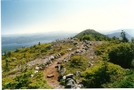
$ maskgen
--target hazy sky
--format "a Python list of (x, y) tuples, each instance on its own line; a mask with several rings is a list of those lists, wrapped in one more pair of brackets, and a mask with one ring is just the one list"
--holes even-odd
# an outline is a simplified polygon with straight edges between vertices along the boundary
[(2, 0), (1, 5), (1, 17), (2, 23), (1, 21), (2, 27), (2, 34), (9, 34), (26, 33), (30, 33), (58, 31), (75, 32), (79, 32), (81, 31), (89, 28), (94, 29), (98, 31), (103, 31), (121, 29), (134, 29), (134, 0)]

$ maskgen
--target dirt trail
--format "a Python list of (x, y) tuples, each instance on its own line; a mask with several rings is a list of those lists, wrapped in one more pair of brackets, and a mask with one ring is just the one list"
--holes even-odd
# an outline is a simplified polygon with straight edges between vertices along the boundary
[[(54, 67), (56, 66), (58, 61), (62, 60), (69, 55), (68, 54), (67, 52), (66, 54), (59, 58), (55, 60), (52, 64), (45, 68), (44, 72), (45, 76), (45, 80), (47, 80), (48, 85), (52, 86), (53, 88), (57, 88), (59, 85), (58, 79), (59, 73), (57, 72), (57, 68)], [(47, 75), (49, 75), (52, 74), (55, 76), (51, 78), (47, 78)]]
[[(65, 54), (59, 58), (55, 60), (54, 61), (52, 64), (45, 68), (44, 72), (45, 76), (45, 80), (47, 80), (48, 85), (54, 87), (52, 88), (60, 89), (64, 89), (64, 86), (61, 86), (58, 81), (59, 72), (58, 74), (57, 70), (58, 69), (54, 67), (57, 65), (57, 62), (62, 60), (67, 57), (69, 53), (65, 53), (67, 54)], [(94, 45), (91, 45), (89, 49), (86, 51), (85, 52), (85, 53), (88, 57), (93, 59), (93, 61), (96, 57), (95, 52), (94, 54), (94, 49), (96, 46), (97, 45), (103, 43), (101, 42), (97, 41), (99, 42), (95, 41), (97, 42), (90, 42)], [(85, 43), (81, 42), (79, 45), (79, 49), (77, 50), (82, 50), (82, 48), (83, 48)], [(55, 76), (51, 78), (47, 78), (47, 75), (49, 75), (52, 74)], [(70, 53), (71, 53), (75, 51), (75, 50), (71, 52)]]
[[(59, 73), (57, 72), (57, 68), (54, 67), (57, 65), (57, 62), (62, 60), (67, 57), (69, 53), (67, 53), (65, 54), (59, 58), (55, 60), (54, 61), (52, 64), (45, 68), (44, 72), (45, 76), (45, 80), (47, 81), (48, 85), (52, 86), (54, 88), (65, 88), (63, 86), (59, 85), (58, 79)], [(55, 76), (51, 78), (47, 78), (47, 75), (49, 75), (52, 74)], [(83, 46), (83, 44), (80, 44), (80, 46), (79, 50), (81, 50)], [(73, 50), (72, 52), (74, 52)]]

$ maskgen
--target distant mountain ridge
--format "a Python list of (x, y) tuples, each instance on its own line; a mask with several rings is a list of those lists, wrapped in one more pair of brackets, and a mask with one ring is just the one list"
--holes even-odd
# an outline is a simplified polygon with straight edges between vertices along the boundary
[(42, 43), (48, 43), (56, 40), (57, 39), (62, 39), (74, 36), (75, 34), (75, 33), (59, 32), (49, 32), (51, 33), (46, 33), (30, 34), (14, 35), (4, 35), (0, 38), (2, 38), (2, 52), (8, 51), (15, 50), (18, 48), (24, 47), (28, 47), (32, 45), (38, 44), (39, 42)]
[(128, 34), (132, 37), (134, 37), (134, 29), (116, 29), (118, 30), (114, 30), (110, 31), (112, 30), (101, 31), (102, 34), (106, 35), (115, 33), (120, 32), (123, 30), (124, 31), (126, 31), (124, 32)]
[[(109, 36), (110, 38), (114, 37), (114, 36), (119, 38), (121, 33), (122, 32), (113, 32), (115, 33), (107, 34), (107, 36)], [(126, 36), (129, 40), (130, 42), (132, 37), (133, 36), (131, 36), (126, 32), (125, 31)]]
[[(113, 31), (109, 34), (105, 34), (98, 32), (93, 29), (87, 29), (85, 30), (84, 30), (77, 34), (77, 33), (68, 32), (60, 31), (56, 32), (55, 30), (55, 32), (43, 33), (30, 34), (16, 35), (2, 35), (2, 52), (7, 51), (14, 50), (18, 48), (24, 47), (28, 47), (32, 45), (37, 44), (40, 42), (41, 43), (46, 43), (54, 41), (57, 39), (62, 39), (70, 37), (74, 37), (79, 38), (84, 36), (85, 35), (93, 36), (93, 38), (97, 38), (98, 39), (100, 37), (104, 38), (103, 39), (107, 38), (108, 35), (110, 38), (114, 36), (119, 37), (120, 37), (120, 34), (121, 30), (117, 30)], [(130, 41), (133, 36), (129, 36), (131, 35), (127, 32), (130, 32), (131, 34), (132, 35), (133, 35), (134, 30), (130, 29), (126, 30), (123, 30), (126, 32), (126, 36)]]

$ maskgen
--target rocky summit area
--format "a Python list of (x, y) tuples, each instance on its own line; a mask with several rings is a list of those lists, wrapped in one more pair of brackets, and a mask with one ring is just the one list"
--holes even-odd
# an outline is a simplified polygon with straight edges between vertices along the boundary
[[(64, 67), (60, 64), (64, 63), (65, 64), (70, 61), (71, 57), (75, 56), (76, 55), (80, 55), (87, 54), (88, 52), (88, 57), (93, 60), (92, 61), (91, 63), (89, 60), (88, 64), (89, 62), (89, 66), (90, 68), (93, 64), (94, 66), (94, 63), (97, 57), (95, 54), (94, 50), (95, 46), (100, 44), (103, 43), (99, 41), (95, 41), (87, 42), (89, 41), (82, 42), (84, 41), (80, 42), (77, 42), (75, 41), (77, 44), (78, 45), (76, 49), (72, 50), (73, 49), (68, 49), (68, 52), (63, 55), (64, 56), (59, 56), (59, 58), (54, 58), (53, 61), (49, 61), (53, 63), (47, 64), (49, 65), (45, 68), (44, 72), (46, 76), (45, 75), (45, 79), (49, 82), (47, 83), (54, 88), (66, 88), (64, 87), (71, 88), (83, 88), (83, 85), (79, 83), (79, 81), (75, 79), (74, 80), (74, 76), (80, 76), (81, 74), (81, 72), (79, 71), (77, 71), (73, 73), (69, 73), (66, 75), (65, 76), (66, 68), (67, 67)], [(65, 86), (61, 86), (59, 83), (60, 80), (63, 80), (61, 79), (65, 80), (66, 83)], [(65, 40), (64, 43), (66, 42)], [(53, 57), (55, 57), (54, 55)], [(51, 56), (52, 58), (52, 55)]]
[(119, 88), (126, 87), (130, 88), (134, 87), (134, 69), (133, 48), (134, 44), (133, 43), (133, 38), (131, 42), (125, 41), (127, 39), (121, 40), (115, 37), (111, 38), (110, 38), (94, 30), (89, 30), (89, 29), (81, 32), (75, 36), (66, 38), (49, 43), (39, 43), (29, 47), (23, 47), (14, 51), (12, 51), (6, 52), (2, 54), (2, 89), (51, 89), (49, 88), (57, 89), (61, 89), (70, 88), (74, 89), (87, 88)]

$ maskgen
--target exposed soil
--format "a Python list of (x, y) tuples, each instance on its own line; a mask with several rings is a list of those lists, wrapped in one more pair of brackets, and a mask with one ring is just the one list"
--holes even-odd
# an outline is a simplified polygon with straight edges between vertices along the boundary
[[(45, 76), (45, 80), (47, 81), (48, 85), (52, 86), (54, 88), (64, 88), (64, 86), (59, 85), (58, 79), (59, 73), (57, 72), (57, 68), (54, 67), (57, 65), (57, 62), (62, 60), (67, 57), (69, 53), (67, 53), (65, 54), (59, 58), (55, 60), (54, 61), (52, 64), (45, 68), (44, 72)], [(52, 74), (54, 75), (54, 77), (48, 78), (47, 79), (47, 75), (49, 75)], [(83, 46), (84, 45), (80, 44), (80, 48), (79, 49), (81, 50)], [(72, 52), (74, 52), (73, 50)]]
[[(59, 74), (57, 71), (57, 68), (54, 67), (57, 65), (57, 62), (63, 60), (64, 58), (68, 56), (67, 52), (66, 54), (59, 58), (55, 60), (52, 64), (45, 68), (44, 72), (45, 76), (45, 80), (47, 80), (48, 85), (52, 86), (54, 88), (58, 88), (59, 86), (58, 78)], [(51, 74), (55, 75), (53, 76), (55, 77), (47, 78), (47, 75), (49, 75)], [(61, 88), (61, 87), (60, 86), (60, 88)]]
[[(45, 68), (44, 72), (45, 76), (45, 80), (47, 81), (48, 85), (53, 87), (54, 88), (60, 89), (65, 87), (60, 85), (59, 84), (58, 79), (59, 73), (57, 72), (57, 68), (54, 67), (57, 65), (57, 62), (62, 60), (68, 56), (68, 53), (65, 54), (59, 58), (55, 60), (54, 60), (52, 64)], [(85, 52), (88, 53), (88, 57), (94, 59), (95, 59), (96, 54), (95, 56), (94, 52), (94, 48), (96, 45), (93, 45), (94, 46), (90, 46), (90, 48)], [(82, 50), (83, 46), (83, 43), (81, 43), (79, 47), (80, 47), (79, 50)], [(54, 76), (55, 77), (47, 78), (47, 75), (51, 75), (52, 73)], [(93, 43), (98, 45), (99, 44), (101, 43), (99, 42), (95, 42)], [(73, 50), (72, 52), (74, 52)]]

